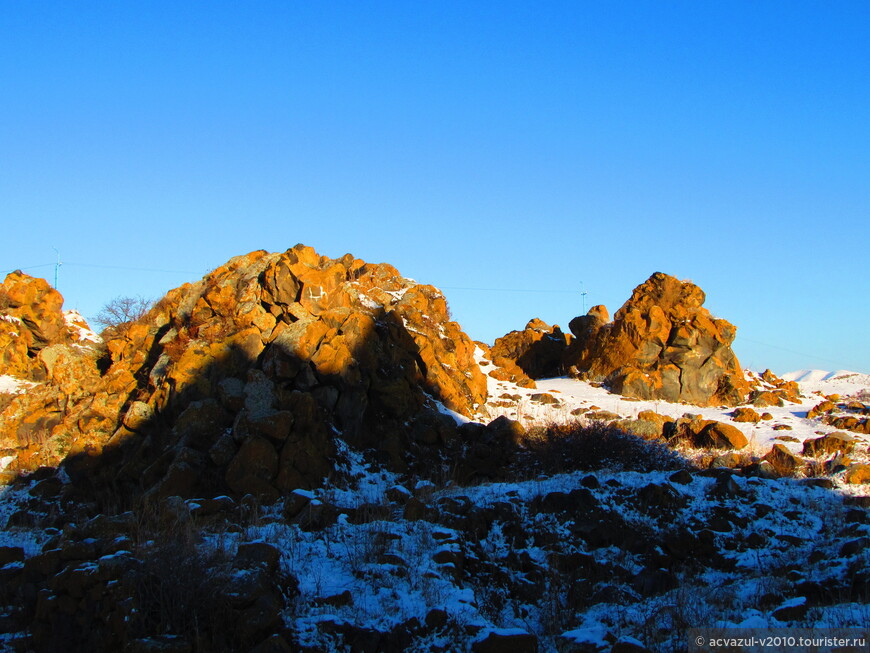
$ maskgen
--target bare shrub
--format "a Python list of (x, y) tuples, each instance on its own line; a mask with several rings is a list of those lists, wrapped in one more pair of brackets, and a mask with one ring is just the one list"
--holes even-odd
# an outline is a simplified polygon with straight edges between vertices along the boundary
[(536, 472), (551, 474), (580, 470), (594, 470), (606, 468), (641, 472), (684, 468), (687, 462), (662, 442), (648, 441), (613, 426), (600, 422), (582, 423), (578, 421), (564, 424), (551, 424), (530, 443), (530, 451), (521, 457), (523, 465), (531, 465)]
[(153, 305), (155, 301), (139, 296), (121, 296), (113, 299), (104, 306), (94, 320), (103, 330), (120, 334), (131, 324), (141, 319)]
[(222, 592), (216, 590), (213, 580), (215, 571), (225, 564), (219, 553), (200, 552), (188, 543), (169, 539), (139, 552), (142, 564), (137, 574), (132, 597), (137, 608), (131, 630), (135, 636), (149, 636), (160, 633), (182, 637), (195, 646), (195, 650), (208, 651), (238, 650), (233, 628), (234, 620), (233, 612)]

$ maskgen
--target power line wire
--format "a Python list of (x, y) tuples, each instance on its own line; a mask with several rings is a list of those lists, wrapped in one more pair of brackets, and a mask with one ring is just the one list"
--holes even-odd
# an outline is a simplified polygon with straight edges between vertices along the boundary
[(779, 346), (750, 339), (738, 334), (738, 339), (754, 344), (763, 346), (768, 348), (775, 349), (796, 355), (811, 358), (831, 364), (837, 367), (840, 367), (839, 363), (836, 363), (828, 358), (804, 352), (800, 352)]
[[(147, 268), (119, 266), (104, 265), (75, 263), (65, 262), (63, 266), (69, 266), (90, 268), (150, 272), (176, 274), (198, 274), (200, 273), (188, 270), (174, 270)], [(1, 273), (6, 274), (16, 271), (23, 271), (47, 267), (56, 266), (58, 263), (48, 263), (38, 265), (8, 269)]]
[(45, 267), (54, 266), (56, 263), (46, 263), (48, 264), (43, 264), (5, 270), (1, 274), (8, 274), (12, 272), (18, 271), (22, 271), (40, 268)]
[(439, 289), (444, 290), (478, 291), (491, 292), (513, 292), (536, 293), (547, 293), (570, 294), (577, 294), (578, 291), (561, 290), (525, 289), (495, 288), (454, 287), (444, 286), (438, 286)]
[(73, 263), (68, 262), (63, 265), (70, 266), (104, 269), (111, 269), (133, 271), (153, 272), (177, 274), (198, 274), (200, 273), (188, 270), (176, 270), (158, 269), (134, 267), (118, 266), (91, 264)]

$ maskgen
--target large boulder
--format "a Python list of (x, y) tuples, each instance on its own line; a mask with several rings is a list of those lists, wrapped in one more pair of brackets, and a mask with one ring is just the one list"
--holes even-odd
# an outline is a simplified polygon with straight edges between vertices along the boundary
[(505, 359), (514, 363), (530, 378), (535, 379), (554, 377), (562, 374), (562, 363), (565, 352), (571, 341), (571, 336), (563, 333), (558, 325), (551, 326), (536, 318), (528, 322), (522, 331), (513, 331), (496, 340), (491, 349), (491, 354), (493, 362)]
[[(438, 289), (403, 278), (390, 264), (369, 264), (348, 255), (336, 260), (321, 256), (309, 247), (299, 245), (279, 255), (260, 251), (234, 258), (199, 281), (172, 290), (140, 320), (110, 338), (102, 360), (91, 359), (84, 384), (77, 388), (63, 373), (64, 352), (47, 354), (43, 368), (57, 370), (39, 390), (16, 397), (2, 416), (0, 434), (16, 457), (24, 445), (18, 433), (36, 433), (25, 445), (39, 452), (32, 464), (55, 465), (65, 458), (74, 475), (91, 484), (107, 483), (150, 490), (157, 496), (224, 491), (274, 498), (280, 492), (319, 484), (331, 471), (337, 433), (353, 445), (380, 450), (384, 458), (400, 468), (408, 451), (409, 426), (427, 408), (438, 408), (435, 401), (469, 418), (486, 402), (486, 379), (474, 359), (475, 345), (449, 316), (446, 301)], [(40, 441), (55, 439), (65, 444), (48, 452), (40, 450)], [(14, 468), (28, 469), (19, 455)]]
[(658, 272), (635, 289), (631, 297), (615, 315), (612, 322), (606, 322), (607, 312), (601, 307), (592, 308), (588, 315), (571, 321), (571, 328), (576, 338), (566, 352), (564, 362), (578, 377), (604, 383), (617, 393), (641, 399), (660, 399), (703, 406), (716, 405), (736, 405), (744, 401), (749, 389), (738, 361), (730, 346), (736, 334), (736, 328), (727, 321), (713, 317), (703, 306), (706, 294), (695, 284)]

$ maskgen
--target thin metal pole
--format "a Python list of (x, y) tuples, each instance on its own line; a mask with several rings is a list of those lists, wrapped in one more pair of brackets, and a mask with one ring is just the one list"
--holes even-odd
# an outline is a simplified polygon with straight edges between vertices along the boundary
[(62, 264), (60, 254), (56, 247), (51, 247), (57, 254), (57, 258), (55, 266), (54, 281), (54, 288), (58, 290), (58, 276), (59, 268)]

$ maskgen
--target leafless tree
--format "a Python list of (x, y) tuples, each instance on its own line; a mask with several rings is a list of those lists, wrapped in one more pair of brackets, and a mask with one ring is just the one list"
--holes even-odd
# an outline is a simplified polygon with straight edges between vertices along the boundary
[(104, 331), (117, 331), (122, 330), (130, 324), (140, 319), (154, 304), (153, 300), (147, 299), (140, 296), (133, 297), (121, 296), (113, 299), (104, 306), (94, 320)]

